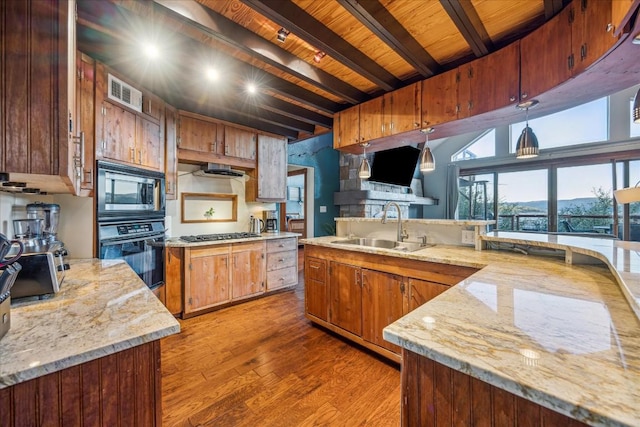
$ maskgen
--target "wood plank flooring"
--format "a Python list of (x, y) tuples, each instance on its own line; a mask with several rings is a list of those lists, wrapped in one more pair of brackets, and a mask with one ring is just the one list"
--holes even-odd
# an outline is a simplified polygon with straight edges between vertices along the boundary
[(162, 396), (163, 426), (400, 426), (400, 372), (398, 367), (310, 323), (303, 315), (304, 294), (302, 273), (296, 289), (183, 321), (180, 334), (162, 340)]

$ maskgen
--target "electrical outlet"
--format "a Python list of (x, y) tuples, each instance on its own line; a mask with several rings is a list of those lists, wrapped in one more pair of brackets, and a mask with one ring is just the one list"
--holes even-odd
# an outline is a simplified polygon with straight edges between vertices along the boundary
[(462, 230), (462, 234), (461, 243), (464, 244), (469, 244), (473, 245), (475, 244), (474, 231), (470, 230)]
[(327, 211), (327, 207), (325, 206), (320, 206), (319, 208), (319, 212), (322, 213), (326, 213)]

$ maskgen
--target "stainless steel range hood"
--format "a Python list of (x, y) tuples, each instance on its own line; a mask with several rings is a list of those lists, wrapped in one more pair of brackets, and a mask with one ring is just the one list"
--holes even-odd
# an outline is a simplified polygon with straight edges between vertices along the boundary
[(227, 165), (212, 163), (208, 163), (199, 170), (192, 173), (197, 176), (202, 176), (220, 178), (231, 178), (242, 177), (244, 176), (244, 172), (237, 170), (231, 169), (231, 165)]

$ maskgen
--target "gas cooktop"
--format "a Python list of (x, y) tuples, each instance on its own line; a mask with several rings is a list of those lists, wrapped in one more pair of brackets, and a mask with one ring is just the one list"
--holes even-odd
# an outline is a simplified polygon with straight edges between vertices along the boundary
[(231, 233), (207, 234), (200, 235), (182, 236), (179, 238), (184, 241), (192, 243), (196, 242), (215, 241), (227, 240), (247, 238), (260, 237), (260, 235), (255, 233), (245, 232), (233, 232)]

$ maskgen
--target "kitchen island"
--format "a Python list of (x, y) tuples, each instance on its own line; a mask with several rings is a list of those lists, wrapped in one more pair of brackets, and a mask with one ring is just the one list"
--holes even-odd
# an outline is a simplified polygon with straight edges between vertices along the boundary
[(11, 329), (0, 341), (0, 425), (78, 425), (85, 424), (109, 426), (122, 424), (127, 425), (150, 426), (161, 424), (160, 349), (160, 338), (179, 332), (179, 324), (123, 260), (72, 260), (59, 292), (50, 298), (13, 302), (11, 309)]
[[(493, 240), (507, 250), (476, 250), (464, 246), (436, 245), (408, 253), (385, 249), (351, 246), (348, 251), (384, 255), (390, 259), (406, 259), (476, 268), (478, 271), (385, 328), (383, 334), (386, 340), (402, 348), (403, 425), (429, 425), (459, 423), (464, 425), (515, 425), (518, 419), (533, 425), (585, 424), (638, 426), (640, 420), (640, 322), (617, 280), (624, 277), (626, 285), (640, 279), (639, 244), (591, 238), (554, 245), (539, 242), (547, 238), (525, 233), (514, 235), (495, 234), (481, 237), (483, 241)], [(346, 250), (335, 236), (304, 240), (307, 245)], [(607, 261), (610, 257), (601, 253), (603, 247), (615, 247), (616, 263)], [(578, 261), (595, 265), (577, 265)], [(538, 242), (523, 246), (527, 241)]]

